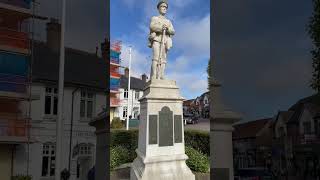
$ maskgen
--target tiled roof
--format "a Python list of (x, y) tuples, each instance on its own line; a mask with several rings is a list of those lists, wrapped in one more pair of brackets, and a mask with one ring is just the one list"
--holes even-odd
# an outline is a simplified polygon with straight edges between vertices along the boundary
[(294, 113), (293, 111), (280, 111), (279, 113), (279, 117), (280, 117), (285, 121), (283, 122), (288, 122), (290, 118), (291, 118)]
[(295, 104), (292, 106), (291, 106), (289, 110), (294, 110), (298, 108), (300, 108), (301, 104), (305, 104), (309, 103), (313, 104), (320, 105), (320, 93), (316, 94), (315, 94), (311, 96), (304, 98), (300, 100)]
[(189, 99), (191, 100), (187, 100), (183, 101), (183, 105), (186, 106), (190, 106), (194, 100), (195, 99)]
[[(144, 88), (146, 84), (146, 82), (145, 82), (141, 79), (134, 77), (130, 77), (130, 89), (139, 90), (143, 91)], [(128, 78), (124, 75), (122, 75), (120, 79), (120, 88), (127, 89), (128, 87)]]
[[(100, 89), (107, 90), (107, 79), (106, 72), (107, 66), (106, 61), (101, 58), (97, 57), (95, 54), (73, 49), (69, 48), (65, 48), (65, 84), (72, 86), (82, 86)], [(34, 55), (32, 69), (32, 77), (33, 81), (40, 82), (50, 82), (57, 83), (59, 78), (59, 53), (56, 53), (50, 50), (46, 44), (47, 43), (35, 42), (34, 45)]]
[(234, 128), (233, 135), (233, 139), (238, 139), (251, 138), (255, 138), (257, 134), (258, 134), (260, 130), (262, 130), (266, 124), (267, 123), (271, 120), (272, 120), (271, 118), (267, 118), (265, 119), (261, 119), (253, 121), (251, 121), (239, 124), (233, 126)]

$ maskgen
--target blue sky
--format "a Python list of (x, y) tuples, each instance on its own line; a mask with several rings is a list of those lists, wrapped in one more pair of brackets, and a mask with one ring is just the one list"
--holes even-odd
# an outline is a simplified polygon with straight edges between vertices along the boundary
[[(171, 20), (176, 31), (176, 34), (173, 38), (173, 48), (169, 51), (168, 62), (166, 71), (166, 75), (168, 79), (176, 80), (179, 87), (180, 87), (182, 96), (188, 99), (196, 97), (207, 91), (207, 78), (206, 69), (210, 54), (210, 0), (169, 0), (169, 8), (166, 16)], [(121, 65), (128, 66), (129, 57), (128, 52), (128, 46), (133, 46), (132, 61), (132, 74), (136, 77), (140, 77), (144, 72), (150, 77), (150, 68), (152, 51), (147, 45), (147, 40), (149, 29), (150, 18), (159, 14), (156, 7), (158, 0), (114, 0), (110, 2), (110, 31), (111, 39), (122, 41), (123, 45), (122, 53), (121, 57), (123, 61)]]

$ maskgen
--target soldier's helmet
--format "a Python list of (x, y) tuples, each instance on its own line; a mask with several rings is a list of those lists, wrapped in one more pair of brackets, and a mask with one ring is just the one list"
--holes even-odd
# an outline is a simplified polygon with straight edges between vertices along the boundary
[(157, 3), (157, 7), (159, 10), (159, 6), (163, 3), (165, 3), (167, 6), (168, 9), (168, 0), (159, 0), (158, 5)]

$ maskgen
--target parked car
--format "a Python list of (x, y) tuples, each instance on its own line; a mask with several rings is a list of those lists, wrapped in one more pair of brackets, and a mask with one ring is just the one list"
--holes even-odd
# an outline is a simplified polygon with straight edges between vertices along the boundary
[(235, 172), (234, 180), (271, 180), (272, 178), (272, 173), (270, 172), (264, 168), (243, 168), (245, 169), (240, 169)]
[(198, 118), (192, 114), (184, 114), (184, 120), (185, 124), (194, 124), (198, 123)]

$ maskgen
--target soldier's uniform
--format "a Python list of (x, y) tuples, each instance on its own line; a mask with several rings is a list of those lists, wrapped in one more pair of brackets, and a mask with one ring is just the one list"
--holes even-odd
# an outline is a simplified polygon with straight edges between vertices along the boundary
[[(157, 71), (159, 71), (159, 77), (157, 78), (163, 79), (165, 66), (166, 64), (166, 55), (168, 51), (172, 46), (172, 40), (171, 36), (173, 36), (175, 32), (172, 24), (170, 20), (165, 18), (164, 16), (158, 15), (160, 16), (155, 16), (151, 18), (150, 29), (149, 39), (149, 43), (148, 46), (153, 49), (152, 65), (151, 70), (151, 76), (150, 74), (151, 79), (155, 79), (157, 75)], [(161, 58), (160, 57), (160, 50), (163, 31), (163, 25), (167, 25), (166, 33), (163, 39), (164, 43), (161, 52)], [(162, 3), (159, 3), (158, 8), (159, 6)], [(162, 60), (160, 62), (159, 59), (160, 59)], [(158, 67), (157, 69), (157, 65), (159, 65)]]

